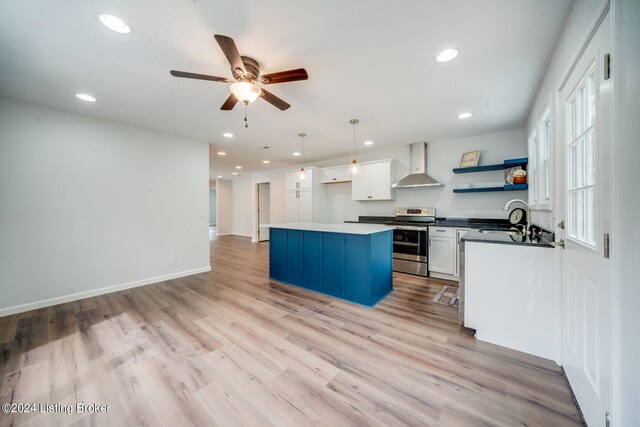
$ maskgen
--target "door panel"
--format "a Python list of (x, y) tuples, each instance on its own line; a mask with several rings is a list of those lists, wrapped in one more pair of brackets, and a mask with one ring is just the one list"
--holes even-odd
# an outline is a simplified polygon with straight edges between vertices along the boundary
[(429, 256), (429, 271), (437, 272), (447, 274), (454, 274), (453, 238), (445, 237), (430, 237)]
[(387, 200), (391, 199), (391, 165), (387, 162), (374, 164), (370, 164), (370, 194), (373, 200)]
[(312, 189), (301, 189), (298, 193), (298, 221), (305, 223), (311, 223), (313, 218), (312, 217), (312, 207), (313, 209), (312, 200)]
[(611, 79), (604, 80), (604, 55), (610, 52), (610, 13), (608, 13), (586, 48), (559, 95), (558, 120), (561, 148), (559, 152), (564, 161), (559, 163), (560, 176), (564, 177), (561, 202), (567, 227), (565, 236), (566, 246), (562, 253), (562, 356), (564, 368), (577, 400), (589, 425), (604, 425), (605, 413), (611, 409), (611, 337), (612, 333), (611, 282), (611, 262), (604, 257), (603, 235), (610, 232), (611, 167), (609, 160), (611, 133)]
[(270, 183), (262, 183), (258, 185), (258, 225), (259, 223), (258, 232), (258, 241), (265, 241), (269, 240), (269, 229), (265, 225), (270, 223)]
[(369, 200), (370, 190), (370, 165), (362, 165), (358, 174), (352, 175), (352, 200)]
[(289, 223), (294, 222), (298, 222), (298, 190), (287, 190), (286, 199), (286, 222)]

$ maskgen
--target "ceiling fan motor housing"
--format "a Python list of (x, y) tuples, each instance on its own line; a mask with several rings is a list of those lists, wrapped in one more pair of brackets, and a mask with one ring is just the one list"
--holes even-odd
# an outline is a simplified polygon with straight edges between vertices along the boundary
[(257, 81), (260, 74), (260, 67), (258, 62), (254, 59), (250, 57), (246, 56), (241, 56), (242, 61), (246, 70), (246, 74), (242, 75), (242, 70), (234, 69), (231, 70), (234, 77), (237, 80), (243, 79), (252, 81), (253, 82)]

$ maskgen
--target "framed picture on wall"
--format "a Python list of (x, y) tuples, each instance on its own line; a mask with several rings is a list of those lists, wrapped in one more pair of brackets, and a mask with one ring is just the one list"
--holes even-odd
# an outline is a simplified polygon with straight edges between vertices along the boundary
[(476, 151), (467, 152), (463, 154), (461, 160), (460, 164), (460, 168), (473, 167), (477, 166), (479, 161), (480, 154), (480, 150), (476, 150)]

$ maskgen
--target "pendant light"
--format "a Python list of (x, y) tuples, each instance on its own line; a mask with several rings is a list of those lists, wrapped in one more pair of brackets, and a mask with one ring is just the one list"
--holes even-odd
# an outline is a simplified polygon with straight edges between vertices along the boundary
[(359, 120), (357, 119), (352, 119), (348, 122), (353, 125), (353, 151), (354, 157), (349, 167), (349, 171), (351, 175), (356, 175), (359, 171), (359, 166), (357, 161), (355, 158), (355, 132), (356, 126), (359, 122)]
[[(306, 173), (303, 164), (302, 164), (298, 172), (298, 175), (300, 180), (304, 180), (306, 177)], [(302, 158), (304, 150), (303, 147), (304, 139), (307, 135), (304, 133), (299, 133), (299, 135), (298, 135), (301, 139), (301, 144), (300, 155)]]

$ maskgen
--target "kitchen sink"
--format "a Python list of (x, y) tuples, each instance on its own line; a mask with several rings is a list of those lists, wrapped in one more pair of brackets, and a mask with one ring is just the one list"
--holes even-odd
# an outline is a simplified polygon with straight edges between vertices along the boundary
[(507, 229), (501, 228), (503, 229), (491, 228), (483, 228), (478, 230), (479, 233), (488, 234), (499, 234), (508, 235), (514, 237), (519, 237), (523, 235), (521, 231), (517, 229), (511, 228), (513, 229)]

